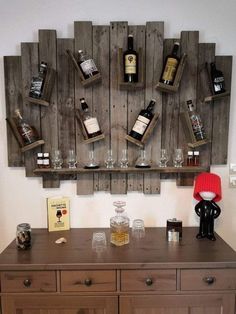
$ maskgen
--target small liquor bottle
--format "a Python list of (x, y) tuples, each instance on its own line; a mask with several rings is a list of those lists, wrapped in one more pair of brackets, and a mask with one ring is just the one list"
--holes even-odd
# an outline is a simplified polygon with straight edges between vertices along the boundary
[(196, 140), (198, 141), (206, 139), (206, 135), (205, 132), (200, 116), (194, 109), (193, 105), (192, 100), (188, 100), (187, 102), (188, 110), (189, 110), (188, 112), (194, 135)]
[(15, 112), (15, 119), (18, 131), (23, 140), (24, 144), (27, 145), (32, 143), (38, 140), (39, 138), (38, 134), (36, 130), (33, 126), (29, 125), (27, 121), (24, 120), (19, 109), (16, 109)]
[(89, 79), (87, 78), (92, 77), (95, 75), (99, 73), (97, 68), (95, 64), (93, 59), (84, 53), (83, 50), (79, 50), (78, 53), (78, 64), (82, 72), (85, 79)]
[(96, 117), (92, 117), (92, 116), (89, 110), (87, 103), (86, 103), (84, 98), (82, 98), (80, 99), (82, 110), (82, 121), (85, 127), (88, 137), (91, 138), (97, 136), (101, 134), (101, 130), (100, 128)]
[(47, 70), (47, 63), (43, 62), (41, 62), (40, 65), (38, 77), (33, 77), (31, 83), (29, 96), (35, 98), (41, 98), (44, 84)]
[(154, 115), (152, 112), (156, 101), (155, 99), (152, 99), (149, 104), (147, 108), (141, 110), (132, 129), (129, 135), (135, 139), (140, 140), (141, 140), (144, 134)]
[(225, 92), (224, 76), (223, 75), (222, 71), (216, 69), (216, 67), (215, 63), (212, 62), (210, 65), (211, 67), (211, 78), (213, 89), (214, 94), (220, 94)]
[(179, 58), (177, 54), (178, 52), (179, 46), (179, 42), (175, 42), (174, 45), (173, 49), (170, 55), (167, 56), (164, 65), (163, 70), (161, 75), (160, 82), (161, 82), (168, 85), (173, 85), (176, 73), (179, 63)]
[(137, 52), (133, 49), (133, 35), (128, 35), (128, 50), (125, 51), (123, 55), (124, 69), (124, 81), (126, 82), (135, 83), (133, 82), (138, 82), (138, 56)]

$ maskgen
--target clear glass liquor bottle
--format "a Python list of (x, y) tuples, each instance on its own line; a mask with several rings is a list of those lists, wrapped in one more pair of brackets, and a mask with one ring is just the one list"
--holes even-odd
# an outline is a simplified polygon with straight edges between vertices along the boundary
[(86, 102), (84, 98), (81, 98), (80, 101), (81, 102), (82, 114), (83, 123), (85, 127), (88, 137), (91, 138), (97, 136), (101, 134), (101, 130), (96, 117), (93, 117)]
[(38, 133), (35, 128), (36, 127), (32, 126), (23, 118), (19, 109), (16, 109), (15, 112), (15, 118), (17, 129), (25, 145), (31, 144), (39, 139)]
[(188, 108), (188, 112), (190, 120), (192, 127), (193, 132), (196, 140), (198, 141), (206, 139), (206, 136), (202, 121), (200, 116), (195, 110), (193, 105), (192, 100), (188, 100), (187, 103)]
[(85, 79), (87, 79), (94, 76), (95, 75), (99, 73), (98, 69), (97, 68), (93, 59), (83, 52), (83, 50), (78, 50), (78, 64), (82, 72)]
[(129, 243), (129, 219), (125, 213), (124, 214), (125, 209), (123, 208), (126, 204), (125, 202), (121, 201), (117, 201), (112, 204), (116, 207), (115, 210), (117, 214), (113, 217), (110, 220), (110, 242), (116, 246), (122, 246)]

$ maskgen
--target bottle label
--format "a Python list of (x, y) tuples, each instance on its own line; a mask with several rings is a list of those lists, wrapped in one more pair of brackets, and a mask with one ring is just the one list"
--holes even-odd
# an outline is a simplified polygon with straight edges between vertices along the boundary
[(136, 66), (136, 62), (137, 60), (136, 55), (132, 54), (129, 54), (125, 55), (125, 74), (136, 74), (137, 71)]
[(99, 125), (97, 119), (98, 118), (90, 118), (86, 120), (85, 119), (84, 124), (85, 126), (88, 133), (88, 134), (92, 134), (97, 132), (100, 131)]
[(197, 115), (194, 114), (190, 116), (191, 124), (192, 124), (192, 128), (195, 136), (197, 140), (201, 140), (206, 138), (204, 130), (200, 117)]
[(132, 129), (134, 131), (142, 135), (143, 135), (150, 121), (150, 120), (140, 115), (139, 115)]
[(41, 159), (37, 159), (37, 165), (42, 165), (43, 164), (43, 160)]
[(49, 164), (50, 163), (48, 158), (47, 158), (43, 160), (43, 165), (44, 165), (48, 166)]
[(83, 72), (84, 72), (85, 75), (88, 75), (96, 71), (98, 71), (98, 70), (93, 60), (94, 59), (89, 59), (85, 61), (80, 64), (81, 67)]
[(166, 81), (174, 81), (174, 79), (178, 64), (178, 60), (174, 58), (168, 58), (168, 59), (165, 66), (164, 72), (162, 76), (162, 79)]

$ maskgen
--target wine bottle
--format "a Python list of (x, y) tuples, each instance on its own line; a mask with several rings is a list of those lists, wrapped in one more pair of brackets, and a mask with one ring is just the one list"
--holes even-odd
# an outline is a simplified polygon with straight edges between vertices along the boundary
[(97, 68), (93, 59), (83, 52), (83, 50), (79, 50), (78, 53), (78, 64), (82, 72), (85, 79), (89, 79), (87, 78), (92, 77), (95, 75), (99, 73)]
[(194, 106), (193, 105), (192, 100), (188, 100), (187, 103), (188, 108), (188, 112), (192, 127), (193, 132), (196, 139), (198, 141), (206, 139), (206, 135), (205, 132), (201, 119), (200, 115), (194, 110)]
[(134, 139), (141, 140), (154, 115), (152, 112), (156, 101), (155, 99), (152, 99), (146, 109), (142, 109), (139, 114), (133, 127), (130, 133), (129, 132), (129, 136), (133, 137)]
[(98, 123), (97, 118), (92, 116), (90, 112), (89, 108), (84, 98), (82, 98), (80, 99), (82, 111), (82, 121), (85, 127), (88, 137), (91, 138), (97, 136), (101, 134), (101, 130)]
[(133, 83), (134, 82), (138, 82), (138, 56), (137, 52), (133, 49), (133, 35), (128, 35), (128, 49), (124, 52), (123, 56), (124, 68), (124, 81), (127, 82)]
[(178, 52), (179, 46), (179, 42), (175, 42), (171, 53), (166, 57), (163, 69), (161, 76), (160, 81), (161, 82), (168, 85), (173, 85), (176, 73), (179, 63), (179, 58), (177, 54)]
[(41, 98), (42, 94), (43, 88), (45, 81), (47, 69), (47, 63), (42, 61), (40, 64), (39, 72), (37, 77), (33, 77), (31, 83), (30, 89), (29, 96), (35, 98)]
[(38, 134), (35, 128), (35, 127), (32, 126), (23, 118), (19, 109), (16, 109), (15, 112), (15, 118), (17, 129), (19, 133), (22, 138), (25, 145), (27, 145), (32, 143), (38, 140), (39, 138)]
[(222, 71), (216, 69), (216, 67), (215, 63), (212, 62), (210, 65), (211, 67), (211, 78), (213, 89), (214, 94), (220, 94), (225, 92), (225, 88), (224, 77)]

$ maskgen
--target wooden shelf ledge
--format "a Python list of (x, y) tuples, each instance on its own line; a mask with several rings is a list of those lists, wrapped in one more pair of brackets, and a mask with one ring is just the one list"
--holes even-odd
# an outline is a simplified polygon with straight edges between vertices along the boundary
[(184, 166), (179, 168), (173, 167), (166, 167), (164, 168), (156, 166), (154, 166), (150, 168), (135, 168), (137, 167), (119, 168), (120, 167), (109, 168), (101, 167), (96, 169), (74, 168), (73, 169), (67, 168), (55, 169), (51, 168), (43, 169), (35, 169), (34, 172), (36, 174), (42, 174), (40, 175), (49, 174), (56, 174), (61, 175), (87, 173), (144, 173), (148, 172), (169, 173), (199, 173), (204, 172), (209, 170), (205, 167), (196, 167)]
[(229, 96), (230, 96), (230, 92), (228, 90), (227, 92), (219, 94), (209, 96), (205, 97), (204, 102), (209, 102), (222, 98)]

